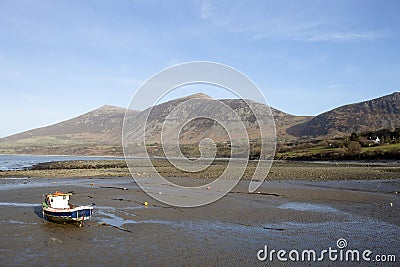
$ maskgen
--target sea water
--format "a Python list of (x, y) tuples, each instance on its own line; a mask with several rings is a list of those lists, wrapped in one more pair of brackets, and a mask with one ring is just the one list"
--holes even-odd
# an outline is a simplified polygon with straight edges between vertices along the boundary
[(26, 169), (36, 164), (40, 163), (58, 161), (84, 160), (111, 160), (122, 159), (124, 158), (112, 157), (105, 157), (83, 156), (56, 156), (34, 155), (0, 155), (0, 171), (13, 170), (19, 170)]

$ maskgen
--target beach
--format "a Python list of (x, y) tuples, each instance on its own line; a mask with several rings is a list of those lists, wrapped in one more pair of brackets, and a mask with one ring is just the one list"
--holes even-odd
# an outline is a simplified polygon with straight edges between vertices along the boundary
[[(321, 251), (330, 247), (337, 249), (337, 240), (346, 239), (347, 249), (370, 250), (376, 255), (394, 255), (399, 261), (400, 233), (400, 202), (399, 197), (400, 179), (318, 181), (292, 180), (268, 180), (254, 193), (247, 193), (248, 181), (243, 180), (223, 198), (206, 206), (195, 208), (176, 208), (156, 201), (144, 193), (130, 177), (60, 178), (9, 178), (1, 178), (0, 195), (1, 226), (0, 261), (2, 266), (34, 266), (38, 265), (55, 266), (111, 266), (132, 265), (151, 266), (157, 265), (214, 266), (219, 265), (244, 266), (286, 265), (275, 257), (272, 262), (258, 260), (257, 253), (267, 245), (270, 250), (301, 250), (310, 249)], [(73, 224), (58, 224), (42, 220), (41, 207), (42, 194), (56, 191), (73, 192), (73, 203), (93, 205), (94, 209), (93, 217), (80, 228)], [(336, 264), (326, 258), (319, 265), (331, 266)], [(291, 265), (309, 265), (313, 262), (285, 263)], [(190, 183), (193, 178), (179, 177), (184, 182)], [(397, 266), (395, 262), (386, 262), (385, 266)], [(362, 262), (363, 266), (374, 265), (374, 262)], [(341, 262), (340, 265), (351, 265), (355, 262)]]
[[(89, 160), (77, 160), (44, 162), (32, 165), (27, 168), (0, 170), (0, 177), (22, 177), (55, 178), (110, 177), (143, 177), (150, 176), (157, 171), (161, 176), (180, 181), (180, 177), (195, 178), (189, 183), (200, 183), (194, 180), (215, 179), (222, 175), (227, 167), (229, 161), (226, 159), (216, 159), (205, 169), (201, 171), (195, 172), (184, 171), (175, 167), (167, 159), (152, 159), (151, 161), (140, 159), (135, 159), (130, 162), (130, 171), (128, 168), (125, 160), (99, 160), (93, 159)], [(395, 179), (400, 178), (400, 161), (296, 161), (274, 160), (270, 169), (266, 168), (262, 171), (266, 174), (266, 180), (305, 180), (309, 181), (352, 180), (366, 180)], [(252, 179), (254, 172), (258, 165), (258, 161), (248, 161), (246, 170), (241, 179), (248, 180)], [(239, 170), (235, 171), (236, 165), (232, 164), (234, 175), (240, 176)]]

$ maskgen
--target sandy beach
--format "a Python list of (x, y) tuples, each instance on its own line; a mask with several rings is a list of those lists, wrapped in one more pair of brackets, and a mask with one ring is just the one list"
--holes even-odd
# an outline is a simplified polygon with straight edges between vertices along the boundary
[[(399, 261), (400, 233), (400, 201), (399, 197), (400, 179), (383, 180), (325, 181), (278, 180), (265, 182), (258, 192), (251, 194), (247, 193), (248, 181), (242, 181), (227, 195), (217, 202), (198, 208), (176, 208), (157, 202), (142, 192), (130, 177), (97, 177), (93, 178), (65, 178), (59, 179), (37, 178), (1, 178), (0, 183), (1, 238), (0, 249), (0, 261), (2, 266), (82, 266), (138, 266), (170, 265), (189, 266), (249, 266), (286, 265), (275, 258), (273, 262), (257, 260), (257, 252), (267, 246), (271, 249), (299, 250), (312, 249), (319, 251), (333, 247), (341, 237), (347, 240), (347, 249), (370, 250), (375, 254), (395, 255)], [(74, 225), (53, 223), (41, 219), (41, 194), (55, 191), (74, 192), (73, 203), (94, 205), (94, 216), (81, 228)], [(331, 266), (335, 263), (326, 259), (316, 264)], [(397, 266), (398, 262), (386, 262), (384, 266)], [(310, 265), (316, 262), (292, 263), (288, 264)], [(353, 265), (355, 262), (341, 262), (342, 265)], [(375, 263), (362, 262), (364, 267)], [(142, 204), (146, 201), (150, 204), (146, 207)], [(191, 178), (180, 178), (189, 182)]]

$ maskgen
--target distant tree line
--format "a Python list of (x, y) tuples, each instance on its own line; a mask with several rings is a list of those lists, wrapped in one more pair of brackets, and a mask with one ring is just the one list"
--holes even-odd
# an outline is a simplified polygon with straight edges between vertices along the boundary
[(379, 137), (381, 143), (400, 143), (400, 128), (397, 128), (393, 131), (389, 129), (382, 129), (375, 131), (370, 131), (359, 134), (355, 133), (352, 133), (351, 138), (354, 138), (354, 141), (359, 141), (363, 138), (369, 140), (374, 140)]

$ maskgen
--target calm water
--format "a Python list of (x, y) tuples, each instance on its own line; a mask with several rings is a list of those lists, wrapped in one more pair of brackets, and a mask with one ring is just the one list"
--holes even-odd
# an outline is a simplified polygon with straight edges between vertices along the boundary
[(9, 170), (19, 170), (27, 168), (39, 163), (57, 161), (83, 160), (109, 160), (122, 159), (124, 158), (110, 157), (105, 157), (71, 156), (48, 156), (26, 155), (0, 155), (0, 171)]

